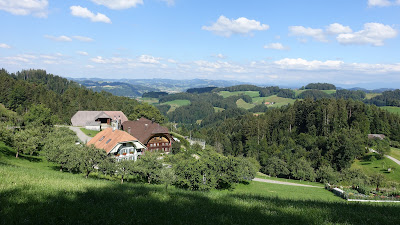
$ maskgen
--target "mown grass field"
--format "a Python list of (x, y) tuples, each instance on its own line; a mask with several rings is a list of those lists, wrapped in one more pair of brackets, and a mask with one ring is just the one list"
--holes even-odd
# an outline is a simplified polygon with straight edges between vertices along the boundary
[(169, 105), (172, 107), (168, 110), (168, 114), (169, 113), (173, 111), (177, 108), (181, 106), (189, 105), (191, 104), (190, 100), (176, 100), (172, 101), (169, 101), (161, 104), (165, 105)]
[(254, 104), (245, 102), (243, 99), (238, 99), (236, 102), (236, 104), (239, 108), (250, 109), (254, 107), (256, 105)]
[(218, 93), (218, 94), (224, 97), (224, 98), (232, 96), (241, 95), (241, 94), (248, 95), (253, 98), (255, 97), (259, 97), (260, 96), (258, 91), (239, 91), (233, 92), (225, 91), (221, 91), (219, 92)]
[(154, 185), (127, 183), (121, 184), (115, 181), (96, 179), (92, 177), (85, 179), (82, 175), (60, 172), (52, 164), (44, 162), (38, 157), (32, 157), (26, 156), (19, 159), (13, 158), (13, 151), (0, 142), (0, 224), (399, 224), (398, 213), (400, 209), (400, 204), (358, 203), (349, 203), (335, 196), (331, 192), (321, 189), (252, 182), (248, 184), (240, 184), (233, 190), (202, 192), (195, 192), (182, 190), (171, 187), (166, 192), (163, 185)]
[(376, 96), (381, 95), (381, 93), (366, 93), (366, 99), (370, 99)]
[(216, 113), (221, 112), (225, 110), (224, 108), (216, 107), (214, 107), (214, 110)]
[(266, 97), (264, 100), (267, 102), (275, 102), (275, 104), (267, 106), (270, 107), (280, 107), (285, 105), (292, 104), (296, 101), (295, 99), (285, 98), (279, 97), (275, 95), (271, 95), (273, 96)]
[[(364, 159), (360, 160), (354, 160), (356, 161), (352, 164), (351, 168), (358, 168), (362, 170), (366, 175), (370, 176), (374, 174), (380, 174), (384, 175), (386, 180), (389, 181), (399, 182), (400, 180), (400, 166), (391, 160), (387, 158), (385, 158), (378, 160), (374, 161), (370, 161), (368, 160), (371, 156), (375, 156), (376, 158), (376, 153), (369, 153)], [(388, 172), (388, 168), (391, 168), (392, 172)]]
[[(304, 90), (295, 90), (295, 95), (296, 97), (302, 93), (303, 92), (307, 90), (312, 90), (310, 89), (306, 89)], [(320, 90), (328, 94), (331, 94), (336, 93), (336, 90)]]
[(400, 107), (388, 106), (381, 106), (383, 107), (379, 107), (386, 110), (389, 112), (394, 113), (400, 115)]
[(100, 131), (89, 130), (84, 128), (80, 128), (80, 130), (88, 136), (90, 137), (94, 137), (96, 134), (100, 132)]
[(137, 98), (138, 101), (145, 102), (149, 104), (157, 104), (159, 103), (159, 99), (157, 98)]
[(396, 148), (391, 148), (391, 151), (389, 155), (393, 157), (398, 160), (400, 160), (400, 149)]

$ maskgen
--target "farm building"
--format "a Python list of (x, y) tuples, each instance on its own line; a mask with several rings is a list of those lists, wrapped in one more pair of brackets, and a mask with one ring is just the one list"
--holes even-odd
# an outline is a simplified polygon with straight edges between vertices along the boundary
[(105, 150), (107, 154), (115, 157), (117, 161), (126, 160), (137, 160), (143, 153), (146, 148), (139, 140), (126, 132), (113, 128), (108, 128), (100, 132), (87, 143), (88, 146), (93, 145), (97, 148)]
[(128, 119), (122, 111), (79, 111), (71, 118), (71, 122), (72, 126), (76, 126), (85, 127), (86, 129), (95, 130), (101, 130), (106, 128), (111, 127), (111, 123), (113, 119), (114, 120), (118, 121), (118, 124), (122, 124), (124, 122), (128, 120)]
[(168, 128), (164, 127), (159, 124), (155, 122), (142, 117), (135, 121), (126, 121), (122, 123), (122, 129), (132, 135), (138, 138), (139, 141), (146, 145), (147, 149), (150, 151), (158, 151), (162, 152), (169, 153), (171, 149), (171, 145), (174, 140), (168, 130)]
[(368, 139), (378, 139), (382, 140), (385, 139), (385, 135), (383, 134), (368, 134)]

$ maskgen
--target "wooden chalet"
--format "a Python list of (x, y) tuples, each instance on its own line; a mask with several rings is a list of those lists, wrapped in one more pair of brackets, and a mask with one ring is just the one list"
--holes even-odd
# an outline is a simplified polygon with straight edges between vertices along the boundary
[(138, 138), (139, 141), (146, 145), (147, 149), (152, 152), (160, 152), (168, 154), (171, 150), (171, 145), (174, 140), (172, 136), (169, 132), (168, 128), (165, 127), (155, 122), (142, 117), (135, 121), (126, 121), (122, 123), (122, 129), (132, 135)]

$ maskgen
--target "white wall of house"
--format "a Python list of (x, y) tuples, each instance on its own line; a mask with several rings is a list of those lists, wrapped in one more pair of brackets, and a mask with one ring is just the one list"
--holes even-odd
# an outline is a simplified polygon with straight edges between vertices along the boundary
[(138, 149), (136, 148), (134, 143), (133, 142), (129, 142), (127, 143), (121, 143), (118, 147), (117, 145), (115, 150), (111, 151), (115, 156), (117, 161), (126, 160), (132, 160), (136, 161), (138, 157), (138, 156), (142, 155), (142, 153), (143, 149)]
[(84, 127), (88, 130), (91, 130), (100, 131), (100, 125), (96, 126), (88, 126), (90, 125)]

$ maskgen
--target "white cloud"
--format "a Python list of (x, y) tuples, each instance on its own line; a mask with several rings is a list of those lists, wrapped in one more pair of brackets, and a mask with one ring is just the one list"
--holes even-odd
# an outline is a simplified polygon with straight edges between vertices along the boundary
[(226, 56), (220, 53), (218, 54), (212, 55), (212, 57), (215, 57), (221, 59), (225, 59), (226, 57)]
[(326, 29), (326, 32), (329, 34), (334, 34), (351, 33), (352, 31), (352, 29), (348, 26), (343, 26), (342, 24), (336, 23), (332, 23), (334, 24), (330, 24)]
[(0, 48), (7, 48), (8, 49), (12, 47), (4, 43), (0, 43)]
[(157, 64), (161, 63), (159, 62), (160, 58), (158, 58), (148, 55), (141, 55), (140, 57), (139, 55), (138, 61), (141, 63)]
[[(111, 9), (117, 10), (126, 9), (133, 7), (135, 7), (140, 4), (143, 4), (143, 0), (90, 0), (93, 2), (99, 5), (103, 5)], [(167, 1), (169, 0), (165, 0)]]
[(45, 35), (44, 37), (54, 41), (61, 42), (71, 42), (72, 40), (71, 38), (63, 35), (59, 36), (58, 37), (49, 35)]
[(87, 52), (83, 51), (77, 51), (77, 54), (84, 56), (88, 56), (89, 54)]
[(95, 14), (86, 8), (79, 6), (70, 6), (71, 14), (72, 15), (77, 17), (88, 18), (93, 22), (98, 22), (111, 23), (111, 21), (106, 15), (99, 13)]
[(343, 65), (344, 61), (330, 60), (324, 61), (326, 62), (316, 60), (310, 61), (300, 58), (295, 59), (289, 58), (285, 58), (280, 60), (274, 62), (274, 65), (275, 64), (281, 67), (279, 68), (286, 69), (294, 69), (309, 70), (313, 70), (334, 69), (340, 69), (341, 65)]
[(395, 1), (383, 0), (368, 0), (368, 6), (372, 7), (376, 6), (383, 7), (395, 5), (400, 5), (400, 0)]
[(175, 0), (162, 0), (160, 1), (167, 2), (165, 3), (169, 6), (173, 6), (175, 4)]
[(215, 23), (210, 26), (203, 26), (202, 29), (205, 30), (213, 32), (214, 34), (226, 37), (230, 37), (233, 34), (251, 34), (252, 31), (257, 31), (268, 30), (270, 26), (266, 24), (262, 24), (258, 21), (254, 20), (250, 20), (244, 17), (241, 17), (235, 20), (233, 19), (226, 18), (225, 16), (221, 15)]
[(316, 40), (318, 41), (325, 42), (327, 41), (324, 31), (321, 29), (316, 29), (308, 27), (307, 28), (303, 26), (291, 26), (289, 27), (290, 35), (297, 36), (307, 36), (312, 37)]
[(85, 68), (90, 68), (88, 69), (96, 68), (92, 65), (86, 65)]
[(46, 17), (47, 15), (48, 0), (0, 0), (0, 10), (2, 10), (6, 11), (15, 15), (31, 15), (31, 14), (38, 17)]
[(217, 72), (226, 73), (245, 73), (246, 69), (240, 65), (224, 61), (219, 61), (213, 62), (202, 60), (197, 60), (199, 61), (194, 61), (194, 63), (197, 67), (197, 70), (201, 72), (214, 73), (219, 73)]
[(396, 37), (398, 32), (390, 26), (378, 23), (364, 23), (364, 29), (353, 33), (343, 34), (339, 34), (336, 39), (339, 43), (344, 44), (359, 44), (361, 45), (366, 44), (370, 44), (374, 46), (380, 46), (384, 45), (384, 40)]
[(269, 44), (264, 46), (265, 49), (269, 49), (282, 50), (288, 50), (289, 48), (285, 46), (284, 46), (280, 43), (271, 43)]
[(82, 36), (72, 36), (72, 38), (83, 42), (90, 42), (95, 41), (91, 38)]

